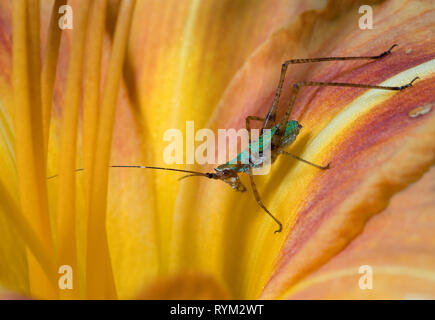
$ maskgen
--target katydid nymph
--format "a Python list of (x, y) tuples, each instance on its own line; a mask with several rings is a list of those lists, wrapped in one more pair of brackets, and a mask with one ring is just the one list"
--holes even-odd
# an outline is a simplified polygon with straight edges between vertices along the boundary
[[(112, 168), (138, 168), (173, 171), (186, 173), (188, 174), (179, 179), (197, 176), (216, 180), (220, 180), (228, 184), (235, 190), (241, 192), (246, 191), (246, 187), (242, 183), (238, 175), (242, 173), (248, 174), (252, 190), (255, 198), (258, 204), (277, 224), (277, 229), (273, 232), (278, 233), (282, 231), (282, 222), (266, 208), (261, 199), (254, 180), (252, 169), (262, 164), (257, 161), (255, 163), (251, 160), (251, 154), (260, 152), (267, 147), (271, 149), (269, 162), (273, 164), (279, 155), (283, 155), (292, 157), (297, 160), (321, 170), (325, 170), (329, 168), (331, 164), (321, 165), (313, 163), (289, 152), (285, 151), (296, 139), (302, 127), (298, 121), (294, 120), (289, 120), (298, 93), (302, 87), (311, 86), (323, 86), (346, 87), (400, 91), (412, 86), (413, 82), (419, 78), (417, 77), (405, 85), (397, 86), (383, 86), (367, 84), (346, 83), (334, 82), (323, 82), (305, 81), (294, 83), (291, 89), (290, 99), (286, 110), (282, 120), (276, 121), (277, 107), (283, 86), (288, 66), (292, 64), (311, 63), (331, 61), (356, 60), (375, 60), (380, 59), (390, 54), (392, 50), (398, 44), (394, 44), (387, 51), (375, 56), (324, 57), (320, 58), (294, 59), (286, 61), (282, 64), (279, 81), (271, 107), (265, 117), (253, 116), (246, 117), (246, 126), (249, 136), (249, 141), (248, 148), (244, 150), (234, 159), (216, 167), (213, 172), (201, 172), (169, 168), (151, 166), (131, 165), (113, 165)], [(261, 129), (259, 138), (251, 143), (250, 126), (250, 121), (262, 121)], [(266, 128), (270, 130), (267, 139), (263, 132)]]

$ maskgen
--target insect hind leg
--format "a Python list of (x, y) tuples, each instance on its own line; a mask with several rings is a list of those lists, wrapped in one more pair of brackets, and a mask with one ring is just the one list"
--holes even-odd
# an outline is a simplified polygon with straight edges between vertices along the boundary
[(246, 124), (246, 128), (248, 132), (249, 141), (249, 145), (251, 142), (251, 132), (250, 121), (255, 120), (259, 121), (263, 121), (266, 119), (256, 116), (248, 116), (245, 118)]
[[(306, 81), (298, 82), (294, 84), (292, 89), (291, 96), (288, 108), (282, 120), (279, 125), (278, 130), (280, 132), (282, 132), (286, 125), (293, 107), (296, 100), (297, 95), (301, 87), (308, 86), (321, 86), (344, 87), (360, 88), (371, 89), (390, 90), (395, 91), (401, 91), (410, 87), (412, 87), (413, 83), (420, 77), (416, 77), (408, 83), (404, 85), (398, 86), (385, 86), (366, 84), (349, 83), (331, 82), (326, 82)], [(284, 135), (282, 135), (280, 140), (282, 144), (284, 137)]]
[(290, 64), (313, 63), (318, 62), (335, 61), (358, 60), (375, 60), (380, 59), (390, 54), (393, 48), (397, 46), (397, 44), (393, 44), (389, 49), (385, 51), (378, 55), (372, 56), (358, 56), (336, 57), (308, 58), (302, 59), (294, 59), (288, 60), (283, 63), (281, 67), (281, 71), (278, 86), (276, 90), (274, 99), (271, 107), (267, 115), (262, 128), (265, 129), (270, 128), (275, 125), (277, 106), (281, 93), (287, 69)]

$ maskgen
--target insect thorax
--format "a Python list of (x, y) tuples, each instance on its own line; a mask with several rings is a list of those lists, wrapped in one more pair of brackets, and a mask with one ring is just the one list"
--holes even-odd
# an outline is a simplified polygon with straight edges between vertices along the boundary
[(281, 144), (278, 149), (283, 149), (290, 145), (296, 138), (299, 133), (299, 132), (302, 127), (298, 122), (294, 120), (291, 120), (287, 122), (285, 131), (283, 139)]
[(250, 168), (257, 168), (262, 166), (265, 162), (269, 160), (264, 149), (271, 147), (272, 163), (275, 159), (276, 149), (283, 149), (292, 143), (296, 138), (302, 126), (296, 120), (291, 120), (287, 122), (282, 142), (279, 145), (279, 147), (275, 147), (271, 144), (275, 137), (280, 141), (277, 130), (279, 125), (273, 126), (270, 130), (270, 134), (263, 134), (257, 139), (250, 143), (248, 147), (237, 155), (237, 157), (226, 163), (219, 166), (215, 169), (218, 173), (226, 170), (238, 172), (248, 172)]

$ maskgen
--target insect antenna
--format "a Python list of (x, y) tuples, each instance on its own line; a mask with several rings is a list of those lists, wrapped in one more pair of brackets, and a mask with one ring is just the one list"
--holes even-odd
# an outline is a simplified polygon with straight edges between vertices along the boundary
[[(173, 171), (180, 172), (189, 173), (189, 175), (183, 176), (180, 180), (187, 177), (194, 176), (203, 176), (208, 178), (212, 178), (212, 174), (208, 173), (204, 173), (195, 171), (186, 170), (170, 168), (158, 167), (150, 166), (130, 165), (112, 165), (108, 167), (115, 168), (132, 168), (149, 169), (160, 170)], [(58, 175), (58, 174), (50, 176), (46, 179), (51, 179), (59, 176)], [(80, 168), (75, 170), (76, 172), (85, 170), (83, 169), (85, 168)]]
[(209, 178), (211, 178), (211, 176), (206, 174), (200, 173), (194, 173), (190, 174), (183, 176), (178, 179), (178, 181), (180, 181), (186, 178), (196, 176), (205, 176)]
[(180, 169), (168, 168), (161, 167), (147, 166), (141, 166), (121, 165), (113, 165), (109, 167), (116, 168), (141, 168), (148, 169), (163, 170), (180, 172), (189, 173), (189, 175), (184, 176), (179, 179), (180, 180), (187, 177), (194, 176), (204, 176), (210, 178), (210, 174), (194, 171)]

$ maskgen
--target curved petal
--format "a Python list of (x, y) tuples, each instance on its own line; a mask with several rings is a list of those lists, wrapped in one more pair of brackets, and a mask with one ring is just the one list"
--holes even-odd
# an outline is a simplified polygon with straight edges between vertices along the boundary
[[(348, 50), (362, 44), (370, 44), (370, 54), (383, 51), (382, 47), (389, 41), (400, 44), (402, 48), (383, 61), (370, 63), (334, 78), (333, 71), (319, 75), (336, 81), (362, 83), (379, 83), (384, 85), (405, 84), (418, 75), (422, 81), (410, 90), (396, 94), (370, 90), (359, 96), (351, 90), (333, 90), (323, 89), (311, 100), (309, 112), (296, 111), (295, 115), (301, 117), (311, 130), (312, 138), (308, 138), (308, 148), (297, 146), (303, 156), (313, 159), (329, 159), (333, 165), (330, 171), (314, 176), (293, 207), (298, 208), (290, 236), (286, 241), (273, 275), (260, 297), (267, 298), (280, 297), (282, 293), (308, 274), (323, 264), (345, 247), (362, 229), (367, 220), (387, 206), (390, 196), (418, 179), (435, 161), (435, 144), (430, 137), (435, 133), (433, 112), (414, 118), (408, 116), (411, 111), (434, 101), (432, 96), (435, 60), (435, 53), (430, 45), (434, 35), (429, 31), (435, 13), (431, 7), (421, 4), (396, 2), (392, 1), (377, 8), (377, 31), (370, 36), (364, 36), (357, 32), (352, 34), (352, 40), (345, 41)], [(396, 23), (392, 26), (387, 23), (393, 11)], [(293, 180), (299, 176), (295, 173), (287, 176)], [(320, 158), (309, 150), (319, 152)], [(415, 35), (421, 36), (417, 42)]]
[[(433, 191), (435, 187), (435, 166), (418, 181), (394, 196), (386, 210), (371, 219), (366, 225), (362, 233), (355, 239), (342, 251), (319, 269), (301, 281), (287, 292), (284, 297), (292, 299), (435, 299), (435, 259), (433, 253), (435, 249), (435, 238), (433, 232), (435, 225), (435, 217), (433, 213), (434, 203)], [(360, 266), (368, 266), (372, 268), (372, 289), (361, 290), (359, 285), (360, 279), (366, 272), (364, 267), (359, 274)]]
[[(87, 252), (105, 268), (111, 263), (118, 298), (134, 297), (138, 288), (151, 284), (141, 297), (150, 297), (150, 291), (157, 290), (164, 297), (172, 297), (174, 288), (186, 294), (178, 297), (288, 298), (291, 288), (336, 255), (360, 233), (368, 219), (385, 208), (394, 194), (418, 179), (435, 161), (433, 100), (435, 55), (431, 30), (435, 12), (428, 3), (421, 1), (330, 1), (324, 10), (325, 1), (232, 1), (138, 1), (134, 10), (124, 73), (120, 78), (125, 37), (116, 45), (115, 28), (117, 1), (109, 1), (108, 32), (104, 37), (102, 59), (102, 78), (114, 87), (104, 93), (106, 109), (100, 140), (95, 157), (99, 159), (99, 181), (93, 177), (77, 184), (77, 206), (68, 216), (77, 220), (79, 282), (84, 283), (86, 244), (104, 238), (107, 230), (110, 254), (100, 245)], [(303, 88), (291, 116), (305, 127), (290, 151), (319, 164), (332, 161), (331, 170), (322, 172), (290, 159), (279, 159), (268, 176), (256, 178), (262, 198), (268, 208), (284, 222), (283, 234), (273, 236), (272, 221), (258, 207), (250, 193), (237, 194), (222, 183), (194, 178), (177, 183), (173, 173), (111, 169), (109, 181), (106, 172), (110, 146), (112, 164), (162, 164), (163, 144), (161, 138), (166, 129), (179, 128), (185, 134), (185, 120), (195, 120), (195, 130), (207, 125), (211, 129), (244, 127), (246, 115), (265, 116), (273, 98), (282, 61), (291, 58), (380, 54), (396, 41), (401, 46), (379, 62), (339, 62), (298, 66), (290, 70), (279, 107), (281, 116), (287, 105), (292, 81), (307, 80), (403, 85), (417, 75), (422, 79), (403, 92), (386, 92), (348, 88)], [(2, 211), (19, 203), (12, 143), (14, 139), (9, 119), (14, 115), (11, 100), (10, 22), (0, 9), (0, 67), (6, 66), (0, 73), (0, 168)], [(49, 237), (42, 229), (21, 227), (21, 215), (5, 228), (18, 231), (24, 241), (12, 243), (13, 231), (6, 235), (8, 245), (0, 245), (0, 252), (6, 254), (19, 268), (7, 279), (15, 290), (26, 291), (29, 284), (34, 295), (38, 290), (37, 283), (27, 278), (29, 254), (25, 244), (34, 254), (42, 249), (33, 243), (34, 233)], [(59, 141), (66, 83), (66, 72), (58, 72), (54, 92), (54, 102), (48, 160), (49, 173), (56, 171), (61, 153)], [(358, 30), (359, 4), (372, 4), (375, 10), (375, 30)], [(93, 228), (87, 231), (87, 187), (92, 179), (98, 203)], [(60, 46), (58, 71), (67, 70), (72, 49), (68, 31)], [(52, 210), (58, 198), (56, 182), (49, 182), (49, 201)], [(112, 50), (120, 54), (108, 74)], [(108, 269), (95, 277), (111, 278), (112, 271)], [(95, 296), (100, 294), (97, 280), (92, 283)], [(71, 195), (63, 193), (64, 203), (75, 200)], [(153, 282), (157, 275), (176, 274)], [(38, 263), (54, 257), (47, 249), (48, 259), (39, 257)], [(10, 0), (1, 3), (10, 13)], [(43, 18), (43, 39), (48, 21)], [(69, 172), (74, 162), (67, 156)], [(67, 188), (74, 180), (70, 172)], [(109, 187), (107, 201), (103, 188)], [(121, 90), (115, 102), (119, 81)], [(129, 15), (119, 20), (128, 23)], [(45, 1), (42, 8), (52, 9)], [(107, 206), (107, 222), (103, 216)], [(57, 215), (65, 205), (59, 205)], [(103, 251), (104, 259), (97, 258)]]
[[(143, 163), (157, 165), (163, 164), (162, 156), (165, 145), (162, 141), (164, 131), (175, 127), (185, 132), (185, 121), (194, 119), (197, 130), (203, 126), (216, 106), (225, 88), (249, 55), (277, 29), (308, 8), (324, 7), (324, 1), (304, 1), (297, 4), (287, 1), (235, 1), (193, 1), (179, 2), (142, 1), (137, 3), (132, 28), (128, 60), (125, 69), (125, 99), (117, 116), (112, 164), (128, 164)], [(184, 186), (177, 183), (175, 174), (160, 172), (141, 172), (123, 169), (111, 171), (111, 194), (117, 197), (109, 196), (110, 209), (109, 231), (112, 235), (109, 240), (114, 246), (114, 265), (119, 267), (115, 273), (122, 281), (117, 282), (133, 291), (138, 275), (142, 281), (148, 281), (159, 272), (164, 274), (170, 271), (176, 272), (191, 263), (189, 247), (185, 247), (184, 215), (189, 214), (176, 202), (177, 194), (183, 194)], [(131, 103), (135, 112), (130, 114), (126, 103)], [(158, 251), (158, 257), (150, 253)], [(131, 241), (127, 238), (126, 233), (131, 235)]]
[[(375, 7), (377, 28), (368, 32), (357, 29), (359, 2), (331, 2), (325, 11), (305, 13), (295, 22), (273, 34), (249, 59), (235, 77), (226, 91), (209, 125), (212, 129), (244, 127), (245, 117), (249, 115), (263, 116), (267, 113), (275, 91), (282, 62), (290, 58), (304, 58), (320, 56), (374, 55), (382, 53), (395, 42), (400, 43), (398, 50), (380, 61), (368, 62), (340, 62), (299, 66), (290, 68), (280, 105), (281, 115), (289, 99), (290, 83), (300, 80), (331, 81), (391, 85), (405, 84), (418, 75), (423, 79), (413, 88), (400, 93), (348, 88), (304, 88), (299, 96), (291, 118), (300, 120), (304, 128), (297, 141), (289, 150), (311, 161), (322, 164), (331, 161), (333, 167), (325, 173), (290, 159), (280, 159), (268, 176), (256, 178), (265, 205), (285, 223), (285, 233), (273, 235), (273, 222), (257, 205), (251, 194), (237, 194), (221, 183), (202, 180), (183, 181), (183, 190), (178, 199), (179, 212), (189, 211), (189, 216), (184, 216), (180, 239), (189, 253), (191, 262), (203, 270), (212, 270), (216, 276), (226, 280), (234, 297), (256, 297), (273, 298), (330, 258), (355, 236), (368, 218), (382, 209), (394, 192), (419, 178), (433, 161), (433, 141), (429, 138), (433, 125), (432, 112), (417, 118), (409, 118), (408, 112), (431, 101), (434, 51), (430, 44), (432, 40), (429, 27), (434, 19), (429, 5), (397, 2), (393, 1)], [(304, 246), (313, 240), (312, 249), (296, 260), (293, 246)], [(384, 176), (396, 169), (400, 174), (395, 181), (386, 181)], [(412, 166), (403, 156), (413, 154)], [(364, 207), (366, 196), (376, 197)], [(338, 225), (332, 217), (336, 216), (343, 218)], [(381, 171), (381, 163), (393, 165)], [(326, 224), (330, 220), (332, 225), (336, 228), (327, 229)], [(201, 190), (201, 199), (194, 191)], [(348, 231), (353, 222), (355, 227)]]

